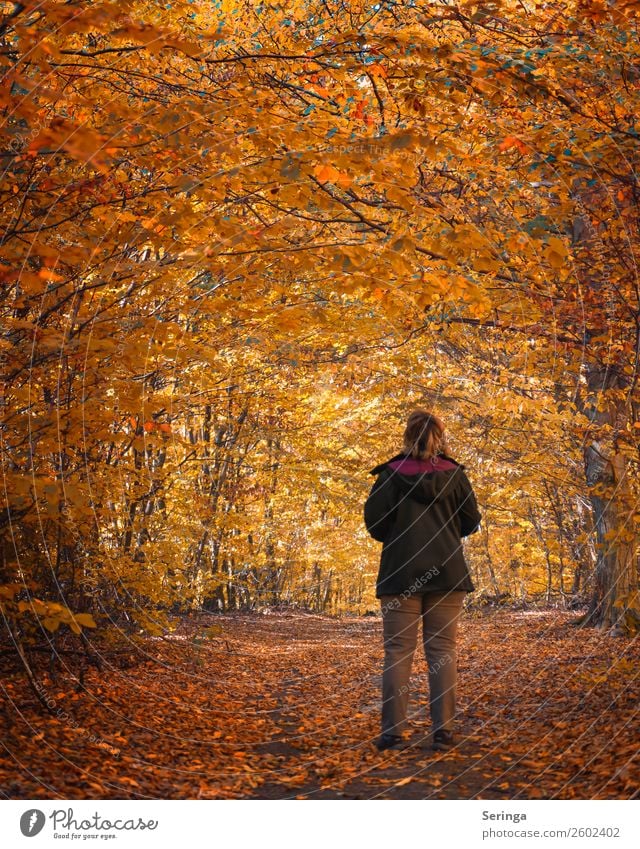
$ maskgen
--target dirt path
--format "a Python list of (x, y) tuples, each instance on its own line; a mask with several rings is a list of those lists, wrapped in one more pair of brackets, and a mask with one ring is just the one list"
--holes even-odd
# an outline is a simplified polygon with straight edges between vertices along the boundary
[[(381, 642), (381, 622), (378, 618), (335, 619), (301, 614), (201, 616), (184, 621), (169, 639), (147, 638), (113, 664), (106, 653), (103, 673), (90, 672), (80, 693), (74, 691), (70, 672), (53, 685), (44, 677), (56, 716), (44, 717), (17, 677), (5, 679), (2, 739), (7, 749), (0, 761), (0, 788), (5, 798), (399, 798), (403, 799), (632, 798), (640, 786), (639, 692), (640, 640), (626, 641), (572, 627), (570, 615), (555, 613), (501, 613), (464, 618), (459, 657), (459, 745), (446, 755), (430, 750), (425, 658), (416, 652), (410, 708), (413, 730), (411, 749), (378, 753), (372, 744), (379, 731)], [(213, 622), (223, 628), (220, 638), (206, 638), (205, 631)]]

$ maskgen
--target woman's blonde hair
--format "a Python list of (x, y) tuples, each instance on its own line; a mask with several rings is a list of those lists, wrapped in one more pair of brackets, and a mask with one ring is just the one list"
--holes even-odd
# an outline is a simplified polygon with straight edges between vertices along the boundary
[(403, 452), (417, 459), (427, 460), (439, 454), (447, 454), (449, 450), (446, 439), (444, 425), (438, 417), (427, 411), (418, 408), (409, 415), (403, 438)]

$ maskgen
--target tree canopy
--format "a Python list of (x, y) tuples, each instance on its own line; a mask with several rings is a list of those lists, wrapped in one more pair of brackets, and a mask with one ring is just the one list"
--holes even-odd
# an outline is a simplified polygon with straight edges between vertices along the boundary
[(361, 515), (373, 465), (397, 451), (404, 420), (413, 405), (433, 407), (447, 422), (455, 456), (468, 467), (485, 519), (469, 554), (480, 595), (587, 602), (587, 621), (624, 633), (637, 629), (640, 618), (637, 571), (640, 296), (636, 265), (640, 193), (637, 180), (639, 99), (638, 2), (383, 2), (129, 2), (2, 2), (2, 205), (0, 268), (2, 279), (2, 473), (0, 598), (15, 645), (116, 622), (160, 634), (169, 611), (294, 603), (324, 612), (362, 611), (372, 604), (377, 547), (366, 535)]

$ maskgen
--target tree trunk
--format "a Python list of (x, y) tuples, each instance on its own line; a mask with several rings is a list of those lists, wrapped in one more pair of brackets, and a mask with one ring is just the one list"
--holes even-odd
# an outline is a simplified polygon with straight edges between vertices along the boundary
[(625, 601), (636, 588), (638, 579), (634, 535), (627, 525), (629, 517), (624, 497), (627, 493), (626, 458), (620, 454), (607, 455), (601, 452), (596, 444), (588, 446), (585, 455), (587, 481), (591, 487), (601, 485), (604, 489), (603, 495), (592, 493), (590, 498), (594, 514), (597, 545), (597, 556), (592, 597), (586, 622), (611, 630), (619, 635), (628, 631), (625, 622), (626, 606)]
[[(600, 237), (588, 217), (580, 214), (573, 223), (573, 244), (590, 247), (592, 259), (590, 266), (582, 268), (583, 284), (605, 309), (585, 333), (586, 350), (591, 360), (584, 370), (586, 381), (585, 397), (580, 390), (576, 398), (577, 405), (594, 427), (585, 434), (584, 464), (590, 502), (593, 509), (597, 552), (591, 602), (585, 621), (616, 634), (628, 633), (627, 605), (630, 601), (630, 593), (637, 588), (636, 534), (629, 520), (635, 509), (629, 484), (628, 465), (624, 443), (625, 434), (632, 418), (630, 381), (624, 356), (617, 357), (616, 346), (591, 341), (607, 330), (602, 318), (619, 316), (621, 306), (620, 293), (610, 285)], [(578, 179), (576, 195), (586, 208), (597, 202), (598, 190), (588, 190), (584, 196)], [(622, 314), (627, 318), (630, 305), (624, 302)], [(637, 315), (633, 326), (638, 344)]]
[[(612, 395), (612, 400), (607, 404), (600, 403), (591, 415), (600, 427), (608, 424), (612, 433), (611, 439), (606, 441), (592, 440), (585, 449), (585, 475), (590, 491), (589, 496), (593, 510), (597, 545), (597, 556), (591, 602), (585, 622), (609, 630), (614, 634), (628, 633), (626, 601), (637, 587), (638, 579), (636, 556), (636, 537), (629, 521), (633, 508), (633, 500), (630, 492), (627, 457), (619, 450), (618, 435), (624, 428), (626, 421), (626, 405), (623, 392)], [(588, 378), (589, 389), (620, 389), (614, 370), (591, 369)]]
[(481, 529), (485, 550), (485, 558), (487, 565), (491, 586), (496, 597), (500, 595), (500, 588), (496, 576), (493, 562), (489, 548), (489, 531), (488, 520), (484, 516), (481, 525)]

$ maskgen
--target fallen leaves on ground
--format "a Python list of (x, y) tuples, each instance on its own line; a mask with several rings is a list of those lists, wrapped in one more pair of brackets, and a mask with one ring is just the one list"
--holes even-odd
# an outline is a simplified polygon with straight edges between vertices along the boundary
[[(448, 754), (431, 751), (425, 660), (417, 650), (414, 663), (410, 709), (413, 735), (409, 749), (379, 753), (372, 744), (379, 732), (382, 643), (380, 618), (335, 618), (298, 613), (199, 615), (180, 620), (174, 634), (133, 642), (125, 665), (105, 651), (102, 671), (90, 670), (79, 692), (70, 671), (60, 673), (54, 686), (41, 670), (53, 715), (44, 714), (18, 675), (5, 677), (1, 718), (6, 751), (0, 766), (0, 785), (6, 798), (500, 798), (632, 798), (640, 785), (640, 743), (637, 736), (639, 641), (612, 638), (597, 630), (575, 629), (570, 615), (557, 612), (503, 612), (465, 616), (460, 636), (458, 746)], [(221, 638), (202, 639), (211, 623), (222, 624)]]

